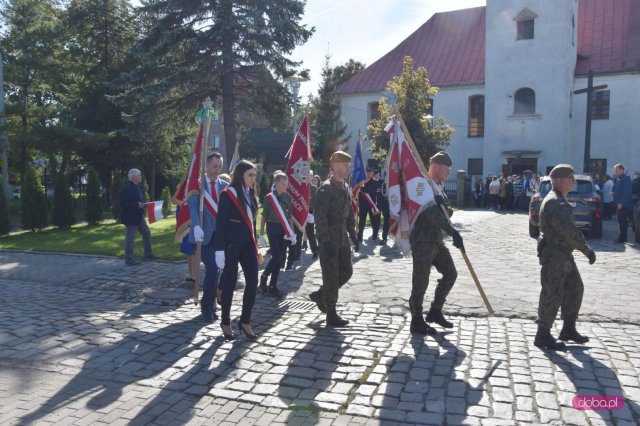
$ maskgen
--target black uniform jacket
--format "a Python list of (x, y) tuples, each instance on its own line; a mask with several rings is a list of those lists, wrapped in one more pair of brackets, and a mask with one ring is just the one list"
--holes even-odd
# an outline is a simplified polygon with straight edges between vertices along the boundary
[[(240, 212), (229, 196), (227, 190), (221, 192), (214, 243), (215, 251), (223, 251), (232, 244), (236, 244), (243, 245), (249, 242), (253, 242), (253, 238), (251, 234), (250, 230)], [(257, 209), (253, 202), (251, 208), (253, 215), (253, 227), (255, 231), (255, 215)], [(238, 194), (238, 198), (242, 197), (242, 194)]]

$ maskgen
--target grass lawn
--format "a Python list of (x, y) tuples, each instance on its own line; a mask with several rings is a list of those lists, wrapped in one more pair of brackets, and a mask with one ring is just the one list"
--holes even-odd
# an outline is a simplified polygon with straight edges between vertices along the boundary
[[(124, 257), (124, 226), (116, 223), (112, 220), (107, 220), (97, 225), (91, 226), (84, 224), (76, 225), (69, 229), (63, 230), (51, 227), (36, 233), (19, 231), (0, 238), (0, 248), (30, 251), (42, 251), (93, 254)], [(186, 256), (179, 252), (179, 244), (174, 243), (175, 227), (175, 216), (170, 216), (150, 225), (153, 253), (161, 259), (170, 260), (184, 260)], [(136, 238), (134, 256), (140, 259), (143, 255), (142, 240), (139, 234)]]

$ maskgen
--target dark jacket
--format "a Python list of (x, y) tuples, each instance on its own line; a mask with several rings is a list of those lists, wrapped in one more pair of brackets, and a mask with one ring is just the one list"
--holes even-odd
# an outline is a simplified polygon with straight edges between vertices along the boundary
[(623, 207), (633, 211), (633, 202), (631, 188), (631, 183), (630, 178), (627, 174), (623, 174), (615, 180), (614, 193), (614, 202), (617, 204), (622, 204)]
[[(239, 244), (243, 245), (249, 242), (254, 242), (250, 230), (236, 206), (229, 196), (227, 190), (221, 192), (219, 203), (218, 215), (214, 237), (214, 243), (215, 251), (224, 251), (230, 244)], [(255, 231), (255, 216), (257, 208), (252, 201), (253, 227)], [(242, 194), (238, 194), (238, 199), (245, 196)]]
[(141, 188), (137, 185), (129, 181), (122, 190), (120, 196), (120, 203), (122, 208), (121, 221), (124, 225), (129, 226), (139, 225), (143, 219), (145, 209), (139, 207), (138, 203), (145, 203), (144, 195)]

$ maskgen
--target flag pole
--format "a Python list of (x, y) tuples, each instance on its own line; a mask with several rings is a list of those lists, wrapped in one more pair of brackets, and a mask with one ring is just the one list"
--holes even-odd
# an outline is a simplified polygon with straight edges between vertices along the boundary
[[(422, 172), (427, 179), (431, 179), (428, 176), (427, 170), (411, 137), (402, 118), (402, 116), (395, 102), (392, 106), (393, 111), (396, 116), (410, 148)], [(490, 315), (493, 316), (494, 312), (486, 295), (479, 281), (479, 279), (465, 251), (464, 247), (460, 247), (460, 251), (483, 301)], [(444, 205), (438, 204), (447, 220), (451, 224), (449, 215)]]
[[(212, 101), (208, 96), (203, 104), (203, 108), (200, 113), (199, 117), (203, 126), (203, 139), (201, 147), (200, 160), (200, 168), (199, 191), (200, 195), (199, 210), (200, 225), (203, 223), (204, 208), (204, 199), (205, 191), (204, 186), (206, 181), (205, 176), (205, 169), (207, 153), (206, 149), (208, 146), (209, 134), (211, 118), (210, 113), (212, 109)], [(200, 240), (196, 245), (196, 251), (197, 267), (194, 272), (194, 285), (193, 292), (194, 304), (197, 306), (199, 302), (200, 280), (200, 272), (201, 250), (202, 243)]]

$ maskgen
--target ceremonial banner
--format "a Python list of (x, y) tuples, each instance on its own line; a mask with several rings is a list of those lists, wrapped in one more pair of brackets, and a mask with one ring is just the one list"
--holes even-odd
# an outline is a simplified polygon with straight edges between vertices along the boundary
[(388, 166), (388, 176), (389, 188), (388, 193), (391, 218), (390, 233), (405, 256), (410, 254), (409, 236), (419, 214), (429, 207), (436, 204), (435, 196), (428, 178), (423, 174), (399, 124), (395, 118), (384, 128), (391, 135)]
[(351, 180), (352, 200), (352, 204), (356, 217), (358, 217), (359, 209), (357, 200), (359, 192), (366, 179), (366, 174), (363, 157), (362, 147), (360, 137), (359, 137), (357, 142), (356, 149), (353, 161)]
[(292, 198), (292, 214), (294, 223), (299, 230), (303, 233), (309, 212), (310, 188), (310, 136), (309, 115), (306, 114), (295, 137), (289, 152), (290, 153), (287, 166), (285, 173), (288, 178), (288, 183), (287, 192)]
[(173, 197), (175, 204), (183, 206), (180, 210), (176, 222), (176, 227), (175, 242), (180, 243), (185, 236), (188, 235), (191, 222), (190, 214), (187, 202), (190, 196), (194, 194), (199, 194), (199, 180), (200, 174), (201, 154), (203, 142), (203, 126), (201, 125), (197, 136), (188, 170), (184, 178)]
[(228, 174), (232, 174), (235, 167), (240, 161), (241, 160), (240, 158), (238, 149), (239, 143), (236, 143), (236, 145), (232, 157), (229, 162), (228, 167)]
[(146, 208), (149, 225), (159, 220), (163, 219), (162, 209), (163, 201), (155, 201), (151, 202), (144, 203)]

